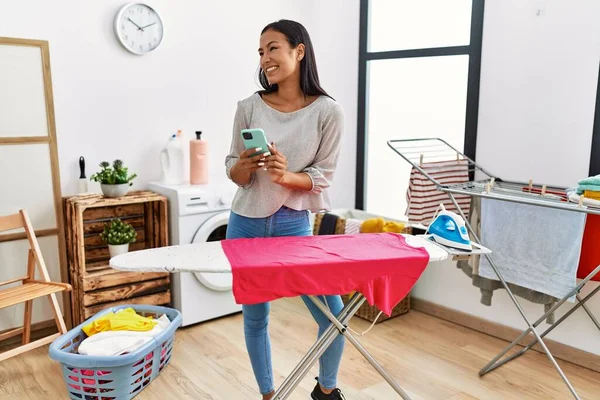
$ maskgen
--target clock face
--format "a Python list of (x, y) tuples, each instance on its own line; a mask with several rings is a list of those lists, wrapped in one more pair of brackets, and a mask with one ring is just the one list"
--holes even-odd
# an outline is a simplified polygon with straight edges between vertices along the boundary
[(164, 34), (163, 22), (158, 14), (153, 8), (141, 3), (135, 3), (123, 6), (119, 11), (115, 19), (115, 33), (121, 43), (128, 51), (139, 55), (146, 54), (154, 50), (161, 44)]

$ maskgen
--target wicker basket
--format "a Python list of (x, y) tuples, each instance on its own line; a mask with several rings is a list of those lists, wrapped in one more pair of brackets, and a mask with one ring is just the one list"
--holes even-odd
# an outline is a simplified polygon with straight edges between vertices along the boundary
[[(410, 292), (404, 299), (393, 308), (391, 316), (388, 317), (385, 313), (381, 313), (381, 314), (377, 320), (376, 324), (380, 323), (386, 320), (394, 318), (398, 316), (409, 312), (410, 308)], [(372, 323), (380, 312), (380, 310), (375, 306), (371, 306), (365, 301), (358, 310), (355, 315)], [(351, 293), (346, 295), (342, 295), (342, 301), (346, 304), (350, 301)]]
[[(401, 222), (405, 224), (404, 228), (401, 233), (412, 235), (414, 232), (413, 224), (408, 222), (380, 216), (379, 215), (371, 214), (361, 210), (347, 209), (340, 209), (330, 212), (339, 217), (336, 223), (334, 234), (343, 234), (345, 229), (345, 221), (349, 218), (363, 220), (380, 217), (388, 221), (392, 221)], [(410, 308), (410, 292), (409, 294), (393, 308), (391, 316), (381, 313), (376, 324), (409, 312)], [(371, 306), (365, 301), (355, 315), (372, 323), (377, 317), (380, 311), (377, 307)], [(315, 215), (312, 223), (313, 227), (313, 235), (319, 234), (320, 226), (324, 213), (320, 213)], [(341, 295), (344, 304), (348, 303), (353, 294)]]
[[(410, 291), (406, 297), (397, 304), (392, 310), (392, 314), (388, 317), (386, 314), (382, 313), (377, 320), (376, 324), (409, 312), (410, 310)], [(367, 302), (364, 302), (355, 315), (372, 323), (381, 311), (376, 306), (370, 306)], [(407, 224), (401, 233), (408, 234), (413, 234), (413, 227)], [(345, 305), (350, 300), (351, 294), (341, 296)]]

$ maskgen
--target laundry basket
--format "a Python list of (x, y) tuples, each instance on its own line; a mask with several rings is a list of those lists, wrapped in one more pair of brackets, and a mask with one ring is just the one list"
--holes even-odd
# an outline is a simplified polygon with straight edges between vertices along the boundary
[[(58, 338), (50, 345), (49, 354), (53, 360), (60, 362), (68, 394), (68, 399), (89, 400), (129, 400), (136, 396), (155, 379), (168, 364), (172, 356), (173, 342), (176, 329), (180, 326), (182, 321), (180, 312), (171, 308), (156, 306), (131, 304), (107, 308)], [(140, 348), (131, 353), (117, 356), (91, 356), (79, 354), (78, 349), (79, 345), (87, 336), (81, 328), (105, 314), (129, 307), (133, 308), (139, 315), (157, 318), (164, 314), (171, 321), (170, 325)]]

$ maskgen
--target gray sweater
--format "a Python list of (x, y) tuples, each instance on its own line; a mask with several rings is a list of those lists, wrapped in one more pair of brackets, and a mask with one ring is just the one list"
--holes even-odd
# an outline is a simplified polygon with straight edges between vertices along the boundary
[(238, 102), (234, 122), (230, 152), (225, 158), (226, 174), (231, 179), (230, 171), (245, 148), (240, 133), (242, 129), (262, 128), (269, 142), (274, 142), (277, 148), (287, 158), (287, 170), (293, 172), (306, 172), (311, 177), (313, 184), (311, 191), (293, 190), (271, 182), (268, 172), (261, 169), (252, 174), (251, 179), (247, 184), (239, 187), (233, 200), (232, 211), (242, 216), (259, 218), (273, 215), (282, 205), (297, 210), (308, 210), (312, 212), (326, 211), (330, 209), (330, 200), (326, 189), (330, 187), (340, 152), (344, 113), (342, 107), (328, 96), (321, 96), (308, 106), (293, 112), (281, 112), (266, 104), (257, 92), (251, 96)]

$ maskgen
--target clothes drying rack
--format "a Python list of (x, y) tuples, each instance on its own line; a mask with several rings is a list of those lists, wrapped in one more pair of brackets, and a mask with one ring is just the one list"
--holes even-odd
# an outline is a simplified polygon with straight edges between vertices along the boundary
[[(600, 215), (600, 208), (583, 205), (581, 195), (579, 203), (569, 202), (565, 187), (545, 185), (533, 185), (531, 179), (528, 183), (503, 180), (491, 174), (465, 155), (440, 138), (393, 139), (387, 142), (390, 147), (436, 186), (438, 190), (447, 194), (463, 219), (475, 243), (483, 245), (456, 200), (454, 195), (465, 195), (519, 203), (584, 213)], [(565, 296), (535, 322), (530, 321), (488, 252), (484, 253), (486, 258), (528, 327), (511, 343), (478, 372), (481, 376), (517, 358), (539, 343), (576, 400), (581, 399), (542, 339), (564, 321), (579, 308), (583, 308), (594, 324), (600, 331), (600, 324), (585, 303), (600, 290), (600, 285), (583, 298), (580, 297), (580, 291), (600, 270), (600, 265), (590, 273)], [(469, 181), (457, 184), (442, 184), (421, 168), (423, 162), (440, 162), (452, 160), (466, 162), (469, 174)], [(536, 329), (547, 317), (575, 294), (576, 304), (566, 313), (540, 334)], [(513, 347), (520, 343), (531, 332), (535, 338), (519, 351), (501, 360)]]

